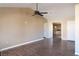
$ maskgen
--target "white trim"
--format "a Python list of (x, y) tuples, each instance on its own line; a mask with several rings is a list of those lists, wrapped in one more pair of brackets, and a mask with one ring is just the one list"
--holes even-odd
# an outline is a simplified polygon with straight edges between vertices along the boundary
[(74, 54), (79, 56), (79, 53), (78, 52), (74, 52), (76, 53)]
[(10, 49), (17, 47), (28, 44), (39, 41), (44, 39), (45, 38), (41, 38), (36, 40), (35, 40), (23, 43), (17, 45), (11, 46), (6, 48), (0, 49), (0, 51), (4, 51)]

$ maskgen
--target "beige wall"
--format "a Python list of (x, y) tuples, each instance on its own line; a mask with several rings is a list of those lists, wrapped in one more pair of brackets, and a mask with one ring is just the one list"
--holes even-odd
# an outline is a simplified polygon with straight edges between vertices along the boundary
[(26, 43), (25, 42), (39, 39), (43, 37), (44, 28), (43, 24), (44, 26), (45, 19), (43, 17), (39, 16), (32, 16), (33, 14), (33, 10), (28, 8), (7, 8), (3, 7), (5, 8), (0, 8), (0, 49), (6, 48), (12, 46), (22, 43)]

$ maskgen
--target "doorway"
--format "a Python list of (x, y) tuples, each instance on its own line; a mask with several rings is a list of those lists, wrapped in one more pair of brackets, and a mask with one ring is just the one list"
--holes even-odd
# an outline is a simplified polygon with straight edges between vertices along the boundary
[(53, 23), (53, 39), (56, 40), (61, 40), (61, 23)]

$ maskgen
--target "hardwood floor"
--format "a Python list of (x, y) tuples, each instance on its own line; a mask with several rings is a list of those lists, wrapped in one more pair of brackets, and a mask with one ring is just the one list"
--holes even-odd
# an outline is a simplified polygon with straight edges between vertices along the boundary
[(75, 42), (71, 41), (67, 41), (63, 40), (64, 41), (58, 40), (51, 41), (53, 40), (51, 39), (46, 39), (33, 43), (26, 45), (25, 45), (15, 48), (4, 51), (1, 52), (1, 55), (4, 56), (75, 56), (75, 53), (74, 55), (75, 51)]
[(0, 51), (0, 55), (1, 57), (1, 53)]

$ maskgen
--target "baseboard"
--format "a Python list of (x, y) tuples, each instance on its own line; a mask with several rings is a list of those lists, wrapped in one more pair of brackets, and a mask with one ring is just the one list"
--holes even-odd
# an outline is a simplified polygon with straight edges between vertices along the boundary
[(45, 38), (41, 38), (36, 40), (35, 40), (23, 43), (17, 45), (11, 46), (6, 48), (0, 49), (0, 51), (3, 51), (11, 49), (17, 47), (28, 44), (39, 41), (44, 39)]
[(79, 56), (79, 53), (77, 52), (75, 52), (75, 55)]

